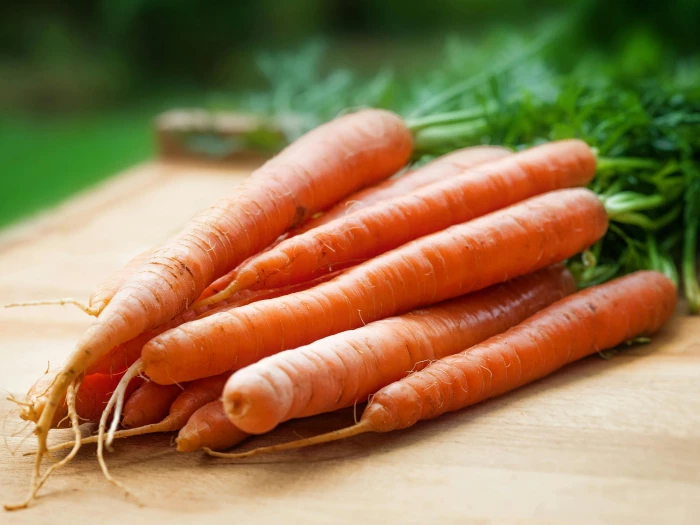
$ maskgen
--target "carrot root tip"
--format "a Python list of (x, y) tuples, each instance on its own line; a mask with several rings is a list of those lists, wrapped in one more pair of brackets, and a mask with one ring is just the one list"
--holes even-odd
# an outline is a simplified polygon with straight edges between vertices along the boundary
[(30, 306), (69, 305), (75, 306), (87, 314), (95, 317), (100, 313), (100, 309), (96, 306), (89, 306), (84, 303), (73, 298), (65, 298), (61, 299), (44, 300), (20, 302), (7, 304), (6, 303), (5, 308), (24, 307)]
[(313, 445), (331, 442), (352, 437), (364, 433), (373, 431), (371, 424), (368, 420), (361, 421), (352, 426), (341, 429), (316, 436), (277, 445), (256, 448), (249, 451), (237, 453), (226, 453), (214, 451), (205, 447), (201, 448), (205, 453), (212, 457), (232, 459), (243, 459), (263, 454), (272, 453), (302, 448)]

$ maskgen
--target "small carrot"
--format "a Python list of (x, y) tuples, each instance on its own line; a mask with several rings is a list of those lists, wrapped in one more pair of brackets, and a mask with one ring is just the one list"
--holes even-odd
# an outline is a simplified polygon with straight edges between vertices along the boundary
[(456, 176), (474, 167), (512, 155), (511, 151), (507, 148), (495, 146), (477, 146), (464, 148), (438, 158), (421, 167), (399, 176), (384, 181), (359, 191), (339, 202), (319, 216), (311, 219), (301, 226), (290, 232), (290, 237), (310, 230), (336, 219), (383, 201), (407, 194), (418, 189), (433, 183), (443, 181), (451, 177)]
[(578, 253), (602, 237), (607, 227), (607, 214), (595, 194), (585, 189), (571, 189), (548, 193), (480, 218), (419, 239), (349, 270), (333, 280), (307, 290), (223, 312), (179, 326), (156, 337), (143, 346), (142, 356), (145, 373), (159, 384), (170, 384), (242, 368), (274, 353), (308, 344), (318, 339), (416, 308), (475, 291), (542, 268)]
[[(170, 406), (168, 415), (160, 422), (118, 431), (114, 433), (114, 438), (124, 438), (155, 433), (175, 431), (182, 428), (196, 411), (207, 404), (220, 398), (224, 385), (231, 373), (226, 373), (220, 375), (201, 379), (190, 383), (184, 388)], [(49, 451), (55, 451), (74, 447), (74, 440), (51, 447)], [(98, 435), (80, 439), (83, 444), (97, 443)]]
[(370, 394), (437, 359), (453, 354), (504, 331), (557, 300), (575, 291), (576, 285), (569, 271), (560, 264), (487, 289), (420, 310), (371, 323), (366, 326), (324, 338), (306, 346), (268, 357), (233, 374), (224, 389), (223, 399), (231, 421), (239, 428), (256, 434), (268, 432), (283, 421), (331, 411), (365, 401)]
[(379, 203), (286, 240), (274, 248), (258, 255), (239, 268), (234, 279), (226, 290), (209, 298), (207, 302), (221, 300), (242, 289), (283, 286), (311, 279), (347, 262), (371, 258), (412, 240), (500, 209), (539, 194), (563, 188), (586, 185), (594, 175), (597, 161), (591, 149), (583, 141), (567, 140), (541, 145), (477, 167), (458, 176), (426, 186), (412, 193)]
[(190, 452), (204, 448), (215, 450), (223, 450), (233, 447), (250, 436), (239, 429), (230, 421), (225, 412), (221, 400), (216, 400), (198, 409), (190, 418), (185, 426), (179, 432), (176, 440), (178, 452)]
[(565, 365), (604, 349), (611, 348), (640, 335), (650, 335), (658, 331), (672, 315), (676, 305), (677, 293), (671, 280), (659, 272), (640, 271), (564, 298), (507, 331), (460, 353), (446, 357), (378, 391), (365, 410), (359, 423), (351, 427), (319, 436), (239, 454), (211, 454), (223, 457), (246, 457), (265, 452), (287, 450), (341, 439), (368, 432), (388, 432), (409, 427), (422, 420), (435, 418), (444, 413), (461, 409), (520, 387), (552, 373)]
[(167, 416), (172, 403), (178, 396), (183, 391), (183, 387), (176, 385), (159, 385), (152, 382), (146, 382), (137, 389), (128, 397), (124, 407), (124, 414), (121, 423), (123, 427), (128, 428), (141, 427), (150, 424), (159, 422)]
[(140, 357), (143, 346), (150, 340), (161, 333), (188, 322), (230, 309), (247, 305), (262, 300), (273, 298), (307, 289), (332, 279), (341, 274), (345, 270), (341, 269), (308, 282), (281, 288), (265, 290), (244, 290), (222, 302), (191, 309), (184, 312), (174, 319), (153, 330), (146, 332), (127, 342), (113, 349), (94, 364), (86, 370), (88, 374), (99, 373), (110, 374), (123, 372)]

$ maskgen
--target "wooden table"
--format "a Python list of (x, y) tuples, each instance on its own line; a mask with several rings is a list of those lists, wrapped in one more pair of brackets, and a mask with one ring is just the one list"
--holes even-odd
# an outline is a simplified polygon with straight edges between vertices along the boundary
[[(25, 512), (0, 514), (0, 523), (73, 524), (80, 518), (101, 523), (319, 523), (423, 524), (472, 523), (700, 523), (700, 319), (678, 316), (651, 345), (634, 348), (607, 362), (595, 356), (508, 396), (389, 435), (367, 435), (336, 444), (231, 464), (196, 455), (176, 454), (170, 435), (149, 436), (119, 443), (108, 459), (114, 475), (128, 484), (146, 504), (139, 508), (101, 478), (92, 447), (86, 446), (78, 458), (50, 481), (39, 499)], [(45, 215), (0, 234), (0, 302), (67, 296), (86, 298), (93, 285), (142, 250), (168, 237), (176, 227), (244, 177), (248, 169), (220, 169), (156, 162), (136, 167)], [(58, 365), (91, 320), (71, 306), (0, 310), (0, 388), (21, 395), (48, 364)], [(29, 477), (31, 458), (20, 455), (35, 446), (9, 402), (2, 402), (5, 444), (0, 446), (0, 500), (16, 500), (24, 494)], [(270, 435), (257, 438), (250, 445), (277, 442), (351, 424), (351, 411), (285, 424)]]

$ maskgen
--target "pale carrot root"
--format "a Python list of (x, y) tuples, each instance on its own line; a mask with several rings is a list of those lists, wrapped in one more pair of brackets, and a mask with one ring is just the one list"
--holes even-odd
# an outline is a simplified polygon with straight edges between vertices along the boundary
[(97, 307), (88, 305), (74, 298), (62, 298), (60, 299), (56, 299), (40, 300), (21, 302), (6, 304), (4, 308), (23, 307), (33, 306), (70, 305), (75, 306), (85, 313), (91, 316), (97, 317), (101, 310)]
[(206, 447), (201, 448), (204, 452), (211, 456), (219, 458), (238, 459), (242, 459), (257, 456), (257, 455), (292, 450), (309, 446), (331, 442), (356, 436), (364, 433), (375, 432), (368, 420), (358, 422), (352, 426), (315, 436), (282, 444), (256, 448), (249, 451), (237, 453), (225, 453), (214, 451)]
[[(61, 468), (71, 461), (77, 455), (82, 443), (81, 434), (79, 426), (80, 424), (75, 406), (76, 400), (76, 391), (80, 385), (70, 384), (66, 392), (66, 400), (71, 421), (71, 425), (74, 432), (74, 440), (71, 444), (71, 450), (67, 456), (50, 467), (42, 477), (33, 477), (32, 479), (30, 492), (27, 498), (23, 501), (17, 504), (8, 504), (4, 505), (5, 510), (11, 511), (26, 508), (36, 497), (38, 492), (53, 472)], [(38, 453), (34, 463), (41, 461)], [(39, 472), (36, 466), (34, 472)]]
[[(127, 496), (132, 496), (138, 502), (138, 498), (122, 483), (114, 478), (109, 471), (104, 456), (104, 452), (105, 444), (109, 451), (114, 438), (119, 421), (121, 410), (128, 385), (131, 380), (142, 372), (142, 362), (139, 360), (129, 368), (120, 381), (101, 416), (98, 429), (97, 446), (97, 459), (104, 476), (110, 483), (124, 491)], [(105, 441), (105, 432), (109, 416), (114, 408), (114, 415)]]
[[(160, 422), (133, 428), (119, 430), (113, 434), (113, 439), (118, 439), (132, 437), (154, 433), (163, 433), (177, 430), (172, 422), (172, 418), (167, 417)], [(74, 441), (68, 441), (48, 448), (47, 452), (54, 452), (67, 449), (73, 447)], [(98, 434), (80, 439), (83, 445), (97, 443), (99, 438)], [(33, 455), (35, 452), (29, 452), (24, 455)]]
[[(125, 401), (128, 386), (131, 380), (139, 375), (143, 372), (143, 362), (139, 359), (132, 365), (129, 368), (120, 381), (111, 398), (116, 400), (114, 404), (114, 412), (107, 436), (106, 443), (107, 449), (110, 449), (116, 431), (119, 425)], [(104, 412), (108, 412), (109, 408), (109, 403), (108, 406)]]

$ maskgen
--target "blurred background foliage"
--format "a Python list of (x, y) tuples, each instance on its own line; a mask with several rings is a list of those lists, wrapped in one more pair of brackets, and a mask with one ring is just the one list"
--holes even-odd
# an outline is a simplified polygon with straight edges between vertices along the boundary
[[(293, 67), (308, 86), (318, 76), (318, 94), (307, 97), (309, 104), (319, 105), (322, 97), (332, 97), (353, 82), (374, 93), (363, 92), (364, 101), (374, 96), (388, 96), (382, 78), (426, 79), (419, 86), (427, 95), (458, 74), (470, 75), (498, 54), (515, 53), (524, 40), (533, 40), (548, 19), (564, 18), (569, 22), (548, 56), (551, 65), (564, 73), (598, 61), (618, 78), (654, 77), (670, 63), (692, 58), (698, 52), (697, 23), (700, 19), (700, 2), (689, 0), (662, 2), (647, 0), (528, 0), (435, 0), (431, 2), (403, 0), (265, 0), (220, 3), (185, 0), (68, 1), (29, 0), (4, 4), (0, 31), (0, 226), (52, 203), (152, 154), (150, 126), (153, 115), (172, 107), (242, 107), (255, 110), (269, 110), (268, 84), (294, 81)], [(310, 41), (323, 41), (327, 52), (309, 51), (299, 57), (294, 53)], [(318, 69), (318, 61), (334, 75), (324, 77)], [(270, 58), (288, 52), (286, 62)], [(443, 72), (434, 71), (439, 56)]]

